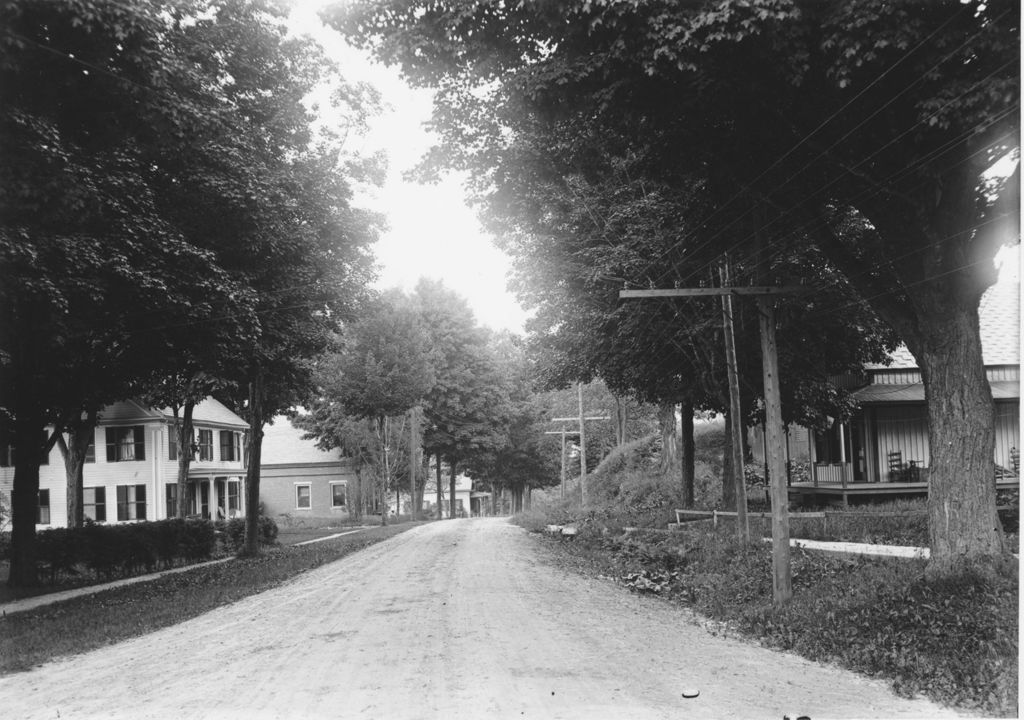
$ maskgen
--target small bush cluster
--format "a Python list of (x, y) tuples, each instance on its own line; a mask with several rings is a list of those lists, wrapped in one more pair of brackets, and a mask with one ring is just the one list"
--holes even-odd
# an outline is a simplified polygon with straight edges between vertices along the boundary
[(170, 567), (179, 562), (195, 562), (210, 558), (217, 547), (217, 536), (212, 523), (202, 520), (169, 519), (160, 521), (115, 525), (103, 525), (88, 521), (85, 526), (78, 528), (54, 528), (37, 533), (36, 552), (45, 579), (52, 583), (69, 576), (78, 576), (90, 571), (97, 579), (107, 579)]
[[(218, 521), (216, 526), (221, 535), (226, 551), (233, 554), (240, 552), (244, 545), (245, 529), (245, 518), (233, 518), (226, 521)], [(270, 517), (260, 514), (257, 519), (258, 525), (259, 544), (268, 546), (276, 544), (279, 530), (277, 523)]]

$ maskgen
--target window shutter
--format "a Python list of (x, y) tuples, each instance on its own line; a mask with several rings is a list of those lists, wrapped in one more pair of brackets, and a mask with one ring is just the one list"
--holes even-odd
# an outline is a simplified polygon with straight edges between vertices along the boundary
[(95, 495), (95, 513), (97, 522), (106, 522), (105, 493), (105, 487), (98, 487), (94, 489)]
[(147, 518), (146, 488), (145, 484), (135, 485), (135, 494), (136, 506), (135, 519), (144, 520)]
[(105, 429), (106, 455), (106, 462), (116, 462), (117, 458), (117, 434), (115, 429), (109, 427)]
[(117, 505), (117, 520), (122, 521), (128, 519), (128, 511), (127, 507), (128, 497), (128, 486), (120, 485), (116, 487)]
[(220, 460), (223, 461), (231, 460), (231, 443), (230, 432), (222, 430), (219, 433), (220, 455)]
[(145, 460), (145, 430), (144, 426), (134, 426), (133, 428), (135, 451), (135, 460)]

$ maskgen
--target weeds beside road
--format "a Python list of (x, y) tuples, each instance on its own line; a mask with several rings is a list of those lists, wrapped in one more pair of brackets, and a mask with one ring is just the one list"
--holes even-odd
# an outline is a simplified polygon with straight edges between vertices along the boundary
[[(556, 560), (580, 572), (607, 577), (636, 592), (651, 594), (693, 609), (713, 622), (713, 627), (754, 639), (770, 647), (795, 652), (809, 659), (834, 663), (863, 674), (890, 680), (895, 691), (908, 697), (920, 693), (940, 703), (997, 716), (1016, 716), (1018, 687), (1018, 568), (1012, 557), (994, 568), (934, 584), (924, 580), (924, 562), (834, 558), (795, 549), (792, 556), (794, 598), (784, 610), (772, 607), (771, 548), (759, 542), (741, 548), (730, 528), (703, 528), (671, 533), (648, 531), (606, 534), (595, 524), (584, 526), (574, 542), (550, 542)], [(552, 520), (540, 512), (520, 516), (519, 524), (536, 531)]]
[(0, 618), (0, 674), (21, 671), (60, 656), (83, 652), (150, 632), (194, 617), (220, 606), (276, 586), (305, 571), (333, 561), (414, 527), (420, 523), (403, 524), (369, 528), (361, 532), (299, 547), (283, 547), (266, 550), (261, 556), (201, 567), (141, 583), (106, 590)]

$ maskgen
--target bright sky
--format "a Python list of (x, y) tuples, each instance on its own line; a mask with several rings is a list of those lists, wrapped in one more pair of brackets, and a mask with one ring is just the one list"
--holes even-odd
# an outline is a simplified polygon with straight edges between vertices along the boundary
[(448, 177), (436, 185), (421, 185), (403, 180), (402, 174), (413, 167), (431, 145), (431, 138), (422, 125), (430, 117), (431, 97), (428, 91), (410, 89), (400, 78), (397, 71), (371, 63), (367, 56), (347, 46), (336, 32), (324, 27), (317, 16), (318, 8), (331, 2), (296, 2), (291, 25), (296, 31), (314, 36), (339, 63), (346, 79), (366, 81), (378, 87), (390, 109), (376, 121), (361, 150), (368, 154), (383, 148), (389, 156), (389, 175), (384, 185), (373, 197), (359, 198), (362, 205), (385, 213), (390, 227), (374, 249), (380, 266), (378, 287), (411, 290), (422, 276), (441, 280), (468, 301), (481, 325), (522, 333), (526, 314), (505, 287), (509, 258), (492, 245), (490, 237), (482, 231), (474, 213), (466, 204), (460, 177)]

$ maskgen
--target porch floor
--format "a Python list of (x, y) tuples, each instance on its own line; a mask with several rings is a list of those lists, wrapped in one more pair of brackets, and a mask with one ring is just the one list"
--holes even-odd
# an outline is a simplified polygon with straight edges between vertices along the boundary
[[(876, 497), (881, 498), (891, 498), (895, 496), (926, 496), (928, 492), (928, 482), (850, 483), (844, 487), (837, 483), (819, 483), (816, 487), (812, 482), (792, 483), (788, 488), (790, 502), (801, 502), (818, 499), (828, 502), (845, 502), (851, 500), (864, 502)], [(998, 490), (1019, 490), (1019, 477), (997, 479), (996, 485)]]

